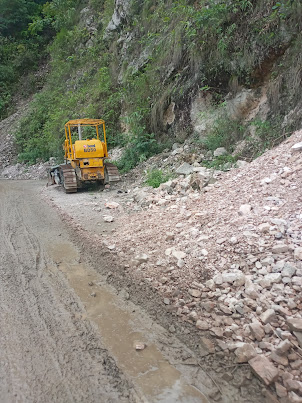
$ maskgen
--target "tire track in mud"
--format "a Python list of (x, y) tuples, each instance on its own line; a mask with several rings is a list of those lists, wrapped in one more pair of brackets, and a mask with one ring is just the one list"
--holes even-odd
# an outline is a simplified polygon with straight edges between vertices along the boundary
[(64, 230), (59, 220), (46, 206), (38, 204), (26, 189), (26, 182), (22, 185), (0, 181), (0, 326), (0, 390), (1, 402), (94, 402), (98, 401), (115, 402), (133, 401), (131, 394), (131, 386), (120, 372), (102, 344), (98, 334), (89, 321), (83, 320), (84, 307), (68, 285), (64, 276), (46, 252), (46, 247)]

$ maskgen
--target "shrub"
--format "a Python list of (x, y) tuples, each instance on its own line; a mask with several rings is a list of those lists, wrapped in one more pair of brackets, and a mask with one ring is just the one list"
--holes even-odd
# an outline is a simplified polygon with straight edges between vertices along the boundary
[(145, 182), (148, 186), (150, 186), (154, 188), (158, 188), (162, 182), (163, 183), (164, 183), (171, 179), (172, 175), (169, 173), (164, 173), (162, 170), (158, 169), (147, 170), (147, 178)]

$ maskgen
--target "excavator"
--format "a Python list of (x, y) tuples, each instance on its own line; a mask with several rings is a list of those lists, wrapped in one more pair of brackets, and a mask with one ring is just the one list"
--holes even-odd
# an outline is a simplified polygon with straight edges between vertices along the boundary
[[(65, 153), (64, 163), (50, 168), (49, 173), (49, 182), (52, 184), (59, 184), (63, 186), (66, 193), (74, 193), (88, 183), (93, 183), (97, 182), (104, 185), (111, 184), (120, 180), (118, 169), (114, 164), (110, 163), (105, 160), (108, 156), (106, 136), (105, 123), (103, 119), (78, 119), (74, 120), (69, 120), (65, 125), (65, 141), (63, 145), (63, 149)], [(77, 134), (73, 134), (76, 130)]]

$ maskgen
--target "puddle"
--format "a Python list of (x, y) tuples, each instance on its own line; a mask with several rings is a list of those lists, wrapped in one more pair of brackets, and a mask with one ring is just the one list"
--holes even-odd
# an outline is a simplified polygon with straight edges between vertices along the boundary
[[(109, 287), (101, 283), (101, 277), (92, 269), (82, 264), (76, 263), (79, 256), (77, 252), (70, 243), (54, 244), (49, 247), (49, 254), (56, 262), (60, 262), (59, 269), (64, 273), (70, 284), (85, 306), (87, 318), (97, 324), (104, 345), (116, 361), (119, 367), (133, 382), (138, 392), (146, 402), (163, 403), (205, 403), (209, 401), (201, 391), (185, 381), (180, 371), (173, 366), (163, 355), (155, 343), (149, 340), (150, 327), (144, 325), (136, 313), (129, 310), (118, 296), (110, 291)], [(135, 350), (135, 341), (146, 343), (146, 348), (139, 351)], [(88, 283), (93, 283), (92, 287)]]

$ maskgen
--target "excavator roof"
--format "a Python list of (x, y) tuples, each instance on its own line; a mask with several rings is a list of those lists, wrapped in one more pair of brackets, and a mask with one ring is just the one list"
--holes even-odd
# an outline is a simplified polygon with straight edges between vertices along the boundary
[(105, 123), (104, 120), (100, 119), (74, 119), (76, 120), (71, 120), (66, 123), (65, 126), (79, 126), (77, 125), (86, 126), (97, 126), (102, 125)]

